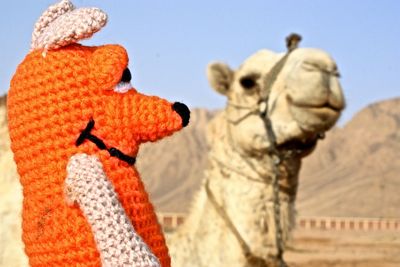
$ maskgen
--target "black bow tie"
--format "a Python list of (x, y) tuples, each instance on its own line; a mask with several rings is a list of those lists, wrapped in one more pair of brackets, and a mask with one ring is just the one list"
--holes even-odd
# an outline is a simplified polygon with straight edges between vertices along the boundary
[(77, 147), (78, 146), (81, 145), (86, 139), (92, 142), (101, 150), (106, 150), (109, 152), (110, 156), (115, 157), (121, 160), (126, 162), (130, 165), (134, 165), (136, 160), (136, 158), (134, 157), (128, 156), (118, 149), (113, 147), (107, 148), (107, 147), (103, 140), (102, 140), (96, 136), (91, 134), (91, 130), (92, 130), (95, 124), (95, 122), (92, 118), (88, 123), (86, 127), (81, 133), (77, 139), (75, 143)]

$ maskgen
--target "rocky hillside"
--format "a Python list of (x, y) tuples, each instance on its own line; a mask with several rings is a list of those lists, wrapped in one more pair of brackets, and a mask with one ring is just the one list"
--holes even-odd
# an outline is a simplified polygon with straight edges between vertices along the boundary
[(142, 146), (139, 152), (137, 167), (151, 195), (151, 199), (158, 209), (163, 211), (186, 212), (195, 190), (199, 187), (203, 171), (206, 165), (206, 160), (207, 146), (205, 138), (205, 131), (207, 123), (212, 117), (215, 112), (211, 112), (203, 109), (195, 109), (191, 111), (191, 120), (189, 125), (181, 131), (172, 136), (155, 143), (149, 143)]

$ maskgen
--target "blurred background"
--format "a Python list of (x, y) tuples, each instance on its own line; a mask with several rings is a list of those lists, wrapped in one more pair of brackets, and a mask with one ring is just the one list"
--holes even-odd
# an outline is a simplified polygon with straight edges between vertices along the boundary
[[(295, 233), (294, 246), (301, 246), (304, 251), (290, 253), (295, 262), (306, 263), (310, 266), (368, 266), (400, 266), (400, 259), (397, 252), (400, 248), (400, 210), (397, 206), (400, 202), (400, 93), (398, 81), (400, 73), (400, 16), (400, 2), (395, 0), (368, 1), (309, 1), (305, 0), (291, 1), (210, 1), (159, 0), (139, 1), (74, 0), (75, 6), (95, 6), (105, 10), (109, 17), (108, 25), (83, 44), (94, 45), (120, 43), (129, 51), (133, 85), (141, 92), (188, 104), (193, 112), (191, 125), (184, 131), (162, 142), (146, 146), (140, 153), (138, 167), (160, 214), (166, 214), (169, 222), (183, 221), (189, 210), (191, 200), (199, 186), (206, 163), (207, 145), (205, 139), (205, 130), (208, 122), (225, 104), (225, 98), (217, 94), (209, 87), (205, 73), (206, 66), (212, 61), (222, 61), (236, 69), (247, 57), (264, 48), (279, 52), (285, 52), (284, 38), (291, 32), (302, 34), (301, 47), (315, 47), (327, 51), (338, 64), (347, 107), (337, 125), (318, 146), (315, 152), (305, 160), (300, 175), (300, 185), (297, 203), (298, 218), (305, 219)], [(3, 2), (0, 20), (1, 47), (0, 52), (0, 95), (6, 95), (10, 80), (17, 66), (28, 52), (34, 23), (46, 8), (55, 2), (50, 0), (16, 0)], [(0, 207), (0, 266), (10, 266), (5, 263), (19, 253), (19, 249), (6, 244), (18, 230), (15, 209), (21, 201), (20, 190), (13, 166), (6, 126), (5, 98), (0, 101)], [(321, 220), (331, 220), (344, 225), (342, 230), (327, 230)], [(358, 229), (360, 222), (374, 224), (372, 230)], [(15, 266), (24, 266), (24, 262), (16, 260)], [(152, 164), (157, 160), (157, 168)]]

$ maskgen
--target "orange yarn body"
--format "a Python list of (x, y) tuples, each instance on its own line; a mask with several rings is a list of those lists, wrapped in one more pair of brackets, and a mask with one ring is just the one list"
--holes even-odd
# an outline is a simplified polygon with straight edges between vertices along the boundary
[(139, 143), (150, 141), (154, 141), (168, 135), (182, 128), (182, 119), (171, 107), (171, 103), (157, 97), (151, 97), (140, 94), (133, 90), (123, 94), (117, 93), (112, 90), (121, 78), (123, 70), (127, 67), (128, 57), (124, 48), (114, 45), (95, 47), (87, 47), (79, 45), (71, 45), (61, 49), (49, 52), (43, 58), (40, 51), (31, 52), (19, 66), (12, 80), (8, 96), (8, 116), (12, 148), (23, 188), (23, 240), (31, 266), (101, 266), (100, 258), (90, 226), (79, 208), (67, 206), (64, 194), (64, 184), (67, 162), (72, 155), (82, 152), (99, 157), (106, 173), (115, 188), (121, 202), (134, 227), (158, 258), (164, 267), (170, 266), (170, 260), (164, 238), (153, 209), (138, 173), (135, 168), (99, 149), (93, 143), (86, 141), (77, 148), (75, 141), (90, 119), (94, 119), (96, 123), (92, 133), (102, 139), (108, 146), (118, 148), (126, 154), (133, 156), (137, 155)]

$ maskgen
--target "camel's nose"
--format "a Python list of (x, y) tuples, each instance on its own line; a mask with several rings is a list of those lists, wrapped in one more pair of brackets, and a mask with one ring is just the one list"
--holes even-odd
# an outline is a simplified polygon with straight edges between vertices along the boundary
[(190, 117), (190, 111), (188, 107), (184, 104), (179, 102), (175, 102), (172, 106), (173, 110), (177, 112), (180, 116), (182, 120), (182, 126), (184, 127), (188, 125)]

